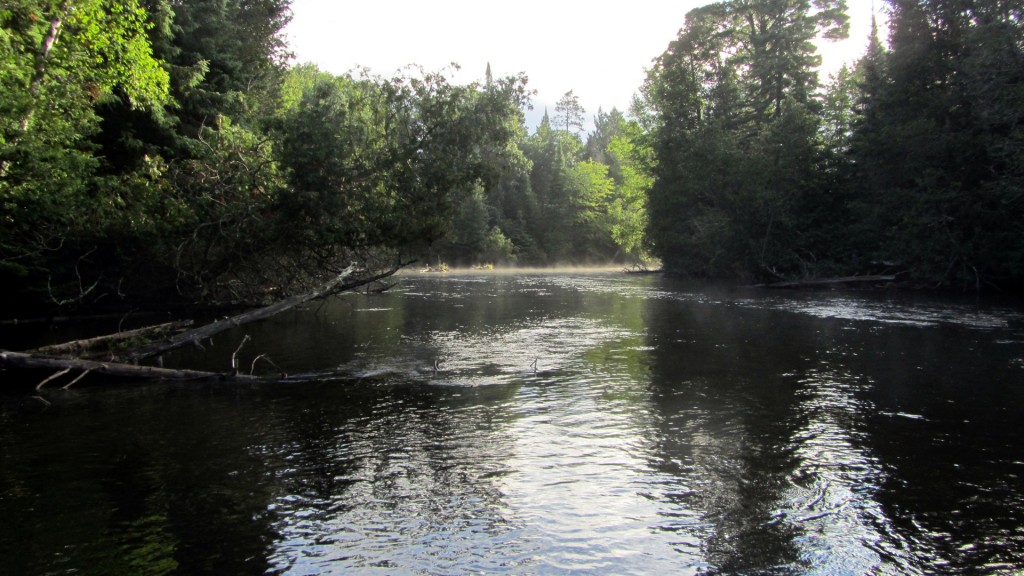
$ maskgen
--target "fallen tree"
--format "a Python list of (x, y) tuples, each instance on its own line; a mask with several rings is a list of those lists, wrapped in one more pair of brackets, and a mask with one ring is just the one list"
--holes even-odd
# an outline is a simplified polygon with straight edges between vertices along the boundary
[[(374, 281), (374, 278), (348, 285), (343, 281), (354, 273), (356, 265), (351, 264), (335, 277), (310, 293), (293, 296), (264, 307), (221, 320), (210, 323), (196, 329), (174, 335), (164, 340), (155, 342), (115, 356), (114, 359), (129, 362), (135, 362), (200, 342), (224, 331), (246, 324), (271, 317), (306, 302), (324, 297)], [(380, 275), (377, 279), (392, 275), (397, 271), (397, 267)]]
[(283, 378), (269, 378), (238, 373), (238, 372), (221, 373), (202, 371), (175, 369), (71, 358), (51, 357), (33, 354), (5, 351), (0, 351), (0, 366), (6, 369), (24, 369), (57, 370), (52, 376), (42, 381), (36, 386), (36, 390), (57, 379), (74, 371), (81, 373), (62, 388), (67, 389), (88, 374), (94, 374), (124, 378), (159, 380), (201, 380), (214, 381), (231, 380), (243, 382), (278, 380)]
[[(67, 388), (91, 373), (113, 377), (149, 380), (224, 381), (248, 382), (285, 380), (289, 377), (283, 370), (273, 378), (240, 373), (237, 364), (237, 353), (248, 338), (244, 339), (232, 357), (232, 364), (229, 371), (223, 373), (203, 371), (174, 369), (137, 364), (140, 362), (189, 345), (197, 345), (201, 341), (233, 328), (269, 318), (307, 302), (324, 298), (374, 283), (391, 276), (411, 262), (400, 262), (387, 270), (347, 282), (356, 272), (357, 264), (351, 264), (334, 277), (310, 292), (289, 297), (269, 305), (185, 331), (177, 331), (191, 321), (165, 324), (39, 348), (24, 352), (0, 351), (0, 369), (41, 370), (58, 370), (36, 385), (36, 390), (57, 379), (73, 373), (78, 375), (63, 388)], [(144, 336), (160, 336), (160, 338), (143, 345), (121, 351), (105, 351), (102, 360), (82, 356), (85, 351), (94, 350), (99, 346)], [(260, 354), (254, 362), (263, 359), (273, 364), (269, 359)]]
[(65, 356), (71, 355), (84, 358), (93, 358), (111, 353), (110, 348), (130, 341), (137, 338), (153, 339), (162, 337), (181, 330), (190, 326), (195, 322), (191, 320), (182, 320), (152, 326), (84, 339), (40, 347), (26, 352), (31, 354)]

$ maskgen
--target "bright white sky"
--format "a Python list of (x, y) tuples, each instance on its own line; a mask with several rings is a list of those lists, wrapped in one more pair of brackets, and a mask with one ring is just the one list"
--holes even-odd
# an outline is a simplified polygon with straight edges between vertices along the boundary
[[(546, 106), (553, 112), (554, 103), (566, 92), (572, 89), (590, 116), (601, 106), (606, 112), (614, 106), (625, 113), (653, 58), (663, 53), (685, 22), (685, 13), (708, 0), (635, 0), (621, 3), (568, 0), (518, 0), (510, 3), (479, 0), (292, 0), (293, 21), (285, 31), (298, 62), (313, 62), (324, 70), (338, 75), (361, 65), (387, 77), (408, 64), (418, 64), (433, 72), (456, 62), (463, 68), (453, 79), (460, 83), (483, 79), (488, 62), (495, 77), (525, 72), (529, 79), (528, 88), (535, 90), (533, 113), (528, 113), (528, 124), (534, 125)], [(848, 0), (851, 28), (850, 39), (823, 50), (827, 71), (860, 57), (867, 45), (873, 0)]]

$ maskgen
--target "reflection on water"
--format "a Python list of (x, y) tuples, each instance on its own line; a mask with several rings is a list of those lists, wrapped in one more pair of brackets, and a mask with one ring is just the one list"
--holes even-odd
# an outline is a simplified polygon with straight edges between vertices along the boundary
[[(490, 570), (502, 565), (497, 559), (484, 554), (473, 557), (474, 544), (485, 541), (508, 550), (508, 559), (514, 560), (518, 526), (509, 516), (495, 482), (511, 471), (506, 462), (510, 441), (493, 420), (506, 399), (504, 392), (483, 390), (464, 393), (399, 391), (376, 398), (360, 418), (331, 422), (331, 407), (311, 416), (311, 438), (305, 443), (285, 443), (278, 447), (283, 466), (278, 475), (285, 488), (269, 507), (276, 514), (279, 537), (269, 558), (274, 569), (296, 573), (339, 573), (355, 568), (401, 569), (407, 571)], [(448, 404), (443, 412), (431, 410), (437, 401)], [(482, 453), (478, 440), (492, 449)]]
[[(390, 295), (353, 296), (248, 327), (247, 362), (264, 353), (288, 371), (335, 375), (286, 385), (166, 385), (97, 387), (47, 392), (51, 407), (14, 395), (0, 403), (0, 546), (6, 574), (382, 574), (547, 573), (660, 574), (1010, 574), (1024, 569), (1024, 444), (1019, 424), (1024, 408), (1024, 318), (1016, 308), (836, 292), (781, 294), (686, 285), (654, 277), (617, 274), (410, 277)], [(204, 354), (187, 350), (168, 362), (225, 366), (242, 331), (221, 338)]]

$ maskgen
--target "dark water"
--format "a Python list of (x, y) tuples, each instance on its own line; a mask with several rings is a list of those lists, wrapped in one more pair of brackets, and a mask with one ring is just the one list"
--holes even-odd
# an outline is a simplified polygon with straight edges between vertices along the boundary
[[(43, 389), (50, 406), (18, 394), (0, 400), (0, 574), (562, 574), (1012, 574), (1024, 571), (1024, 318), (1019, 307), (873, 293), (779, 293), (678, 284), (658, 277), (605, 274), (513, 276), (413, 276), (387, 295), (357, 296), (279, 317), (244, 331), (253, 338), (240, 353), (244, 367), (264, 353), (288, 373), (316, 372), (332, 376), (274, 385), (148, 384)], [(218, 338), (204, 356), (191, 351), (169, 361), (225, 369), (242, 331)], [(261, 358), (256, 371), (273, 369)]]

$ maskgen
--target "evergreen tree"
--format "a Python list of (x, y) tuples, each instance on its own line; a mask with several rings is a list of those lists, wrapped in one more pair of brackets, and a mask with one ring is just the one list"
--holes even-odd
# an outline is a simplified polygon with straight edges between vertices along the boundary
[(1021, 181), (1021, 125), (1024, 103), (1019, 87), (1024, 79), (1024, 45), (1020, 3), (983, 0), (956, 3), (891, 0), (889, 53), (872, 50), (864, 62), (865, 90), (853, 148), (862, 181), (866, 184), (862, 192), (865, 220), (873, 223), (877, 239), (873, 254), (877, 260), (899, 261), (917, 277), (941, 284), (953, 284), (980, 288), (987, 284), (1017, 286), (1024, 280), (1024, 247), (1020, 226), (1024, 209), (1018, 192)]
[(702, 276), (787, 277), (814, 274), (821, 258), (820, 234), (800, 218), (833, 193), (836, 182), (829, 180), (821, 151), (815, 66), (819, 63), (812, 41), (816, 38), (842, 38), (846, 32), (845, 4), (841, 0), (821, 2), (756, 0), (719, 2), (690, 11), (679, 36), (658, 60), (643, 91), (648, 108), (654, 112), (653, 137), (656, 167), (649, 208), (649, 234), (655, 252), (670, 271)]
[(585, 117), (585, 110), (580, 103), (578, 98), (571, 89), (563, 95), (556, 104), (555, 109), (555, 117), (553, 121), (554, 127), (559, 130), (563, 130), (570, 134), (576, 135), (583, 130), (583, 125)]

